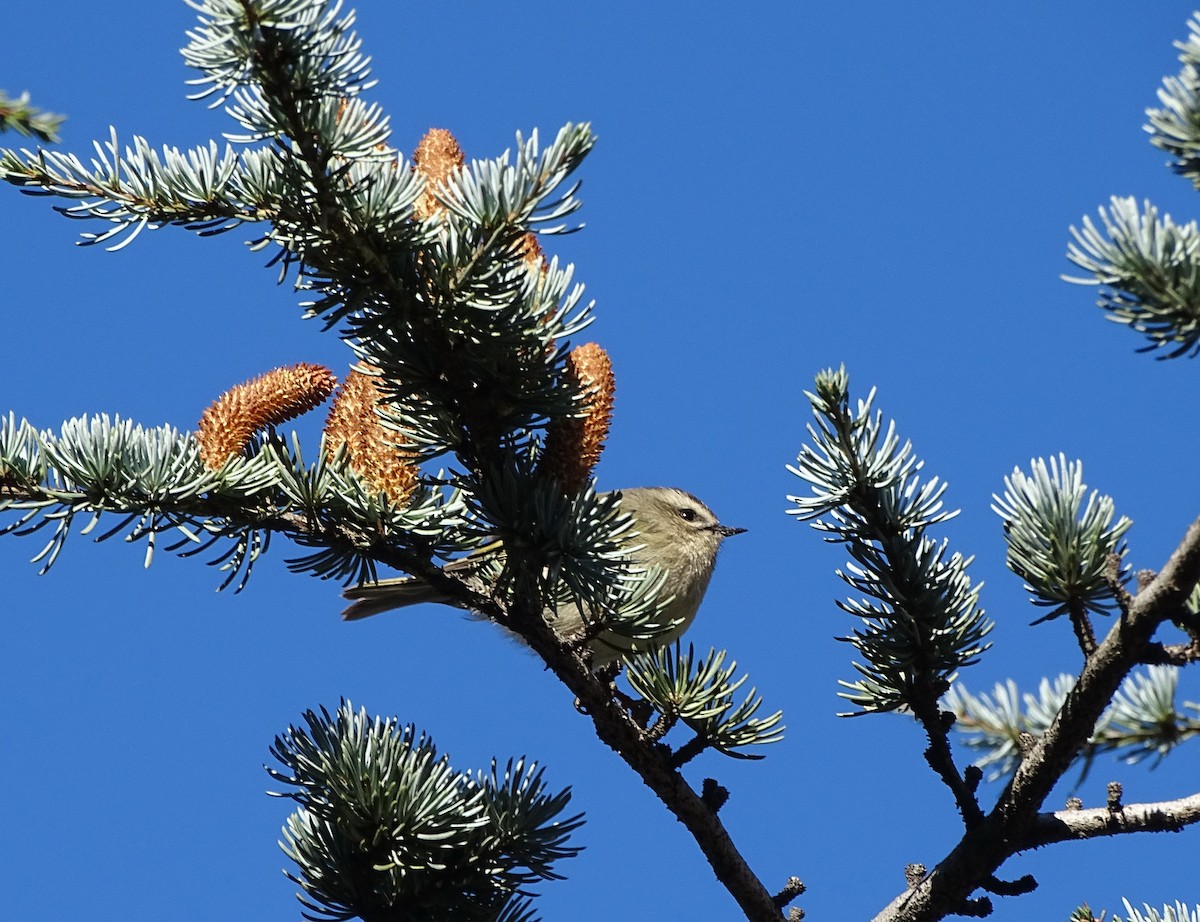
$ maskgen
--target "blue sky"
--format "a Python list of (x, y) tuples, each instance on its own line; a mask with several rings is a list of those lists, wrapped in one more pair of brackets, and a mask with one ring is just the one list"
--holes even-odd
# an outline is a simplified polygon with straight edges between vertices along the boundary
[[(771, 888), (801, 876), (809, 918), (867, 918), (899, 891), (907, 862), (935, 863), (958, 838), (953, 802), (921, 760), (922, 737), (904, 717), (838, 719), (837, 679), (852, 679), (848, 647), (832, 639), (853, 627), (834, 606), (843, 554), (783, 514), (808, 413), (802, 393), (820, 367), (845, 362), (858, 395), (871, 388), (964, 513), (942, 530), (974, 562), (996, 649), (963, 677), (978, 692), (1011, 675), (1025, 686), (1078, 665), (1067, 624), (1041, 625), (1004, 561), (1001, 527), (988, 505), (1012, 467), (1062, 451), (1136, 523), (1129, 537), (1134, 567), (1159, 567), (1196, 512), (1195, 364), (1136, 355), (1136, 336), (1102, 319), (1091, 290), (1062, 283), (1069, 226), (1116, 194), (1146, 197), (1185, 222), (1200, 202), (1140, 130), (1192, 10), (1186, 3), (689, 4), (686, 17), (664, 4), (412, 4), (359, 0), (359, 22), (399, 148), (410, 150), (428, 126), (451, 128), (470, 156), (493, 156), (534, 126), (551, 136), (564, 121), (591, 120), (601, 141), (582, 169), (585, 231), (548, 241), (598, 301), (594, 338), (614, 356), (618, 386), (615, 428), (598, 473), (602, 487), (668, 483), (690, 488), (746, 535), (730, 542), (690, 640), (729, 649), (790, 730), (759, 764), (704, 756), (689, 777), (716, 776), (733, 794), (722, 815), (751, 864)], [(544, 918), (734, 918), (736, 910), (681, 827), (593, 736), (563, 688), (497, 631), (434, 606), (346, 626), (336, 586), (287, 574), (281, 541), (241, 595), (215, 594), (216, 571), (162, 554), (144, 571), (141, 549), (76, 536), (48, 577), (27, 562), (42, 542), (8, 536), (0, 542), (0, 687), (7, 709), (0, 759), (0, 875), (6, 917), (34, 922), (85, 916), (105, 921), (298, 918), (276, 839), (288, 804), (265, 796), (267, 745), (305, 709), (346, 698), (425, 729), (462, 769), (522, 754), (544, 762), (552, 787), (570, 786), (590, 822), (573, 840), (587, 849), (539, 901)], [(223, 389), (277, 365), (312, 360), (344, 372), (350, 356), (334, 336), (299, 318), (298, 299), (235, 234), (204, 241), (176, 228), (145, 235), (119, 254), (72, 246), (83, 226), (10, 188), (0, 194), (6, 344), (0, 404), (44, 428), (93, 411), (188, 428)], [(69, 115), (63, 147), (83, 154), (109, 130), (187, 147), (233, 127), (221, 113), (187, 101), (179, 49), (194, 14), (181, 2), (59, 0), (54, 29), (29, 23), (6, 48), (0, 86)], [(1064, 919), (1079, 901), (1118, 910), (1121, 901), (1194, 901), (1196, 833), (1059, 846), (1010, 862), (1004, 875), (1035, 874), (1036, 894), (1000, 902), (995, 919)], [(1089, 806), (1102, 803), (1104, 782), (1120, 779), (1131, 802), (1194, 792), (1195, 753), (1185, 747), (1154, 772), (1103, 761), (1079, 792)], [(312, 438), (322, 412), (297, 426)]]

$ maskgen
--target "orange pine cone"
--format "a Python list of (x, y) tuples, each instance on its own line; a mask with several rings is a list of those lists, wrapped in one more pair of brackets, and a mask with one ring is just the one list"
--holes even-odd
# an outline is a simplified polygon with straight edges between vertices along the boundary
[(384, 426), (376, 409), (381, 399), (381, 391), (369, 367), (366, 372), (355, 369), (346, 377), (334, 399), (325, 427), (327, 449), (331, 456), (343, 445), (347, 447), (349, 462), (352, 469), (376, 490), (385, 493), (390, 501), (398, 505), (407, 504), (418, 484), (418, 470), (411, 456), (396, 446), (401, 437)]
[(201, 459), (207, 467), (214, 470), (218, 469), (231, 458), (243, 452), (256, 432), (298, 417), (326, 400), (337, 384), (337, 379), (328, 368), (317, 364), (300, 363), (275, 369), (228, 390), (204, 411), (198, 425), (196, 436), (201, 446)]
[(434, 192), (436, 185), (447, 178), (465, 163), (465, 156), (453, 135), (446, 129), (430, 128), (420, 141), (413, 155), (414, 168), (426, 179), (426, 186), (414, 207), (414, 216), (419, 220), (426, 220), (444, 207), (438, 202)]
[(615, 379), (610, 358), (602, 347), (593, 342), (573, 349), (568, 357), (566, 374), (584, 393), (581, 416), (554, 420), (548, 427), (543, 455), (539, 463), (539, 472), (556, 480), (567, 493), (582, 489), (599, 459), (609, 431), (615, 391)]

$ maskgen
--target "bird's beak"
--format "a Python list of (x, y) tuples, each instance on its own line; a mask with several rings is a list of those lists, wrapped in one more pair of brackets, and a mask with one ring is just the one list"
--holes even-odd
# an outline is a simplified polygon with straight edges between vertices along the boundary
[(745, 533), (748, 529), (727, 526), (723, 525), (718, 525), (713, 528), (722, 538), (724, 538), (743, 533)]

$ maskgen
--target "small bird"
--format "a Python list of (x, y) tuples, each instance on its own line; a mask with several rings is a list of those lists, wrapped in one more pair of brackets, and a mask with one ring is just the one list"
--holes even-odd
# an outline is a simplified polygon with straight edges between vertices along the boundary
[[(660, 593), (669, 600), (662, 610), (662, 617), (676, 626), (653, 640), (653, 648), (670, 644), (686, 631), (694, 619), (712, 576), (719, 548), (726, 537), (742, 533), (747, 529), (722, 525), (712, 511), (694, 495), (673, 487), (628, 488), (620, 491), (621, 508), (633, 518), (630, 560), (636, 567), (657, 568), (666, 574)], [(347, 589), (342, 595), (353, 602), (343, 613), (344, 620), (358, 620), (393, 609), (424, 602), (455, 603), (438, 590), (416, 578), (407, 577), (386, 580)], [(603, 629), (589, 641), (593, 669), (604, 667), (633, 652), (631, 639)], [(561, 636), (570, 637), (582, 631), (586, 623), (578, 608), (572, 607), (567, 611), (546, 612), (547, 619)], [(446, 565), (445, 572), (468, 576), (478, 564), (470, 555)], [(641, 651), (650, 646), (643, 641)]]

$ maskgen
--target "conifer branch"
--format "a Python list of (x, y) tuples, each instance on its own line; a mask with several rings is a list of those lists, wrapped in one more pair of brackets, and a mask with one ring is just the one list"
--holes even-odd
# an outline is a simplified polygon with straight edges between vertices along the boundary
[[(1128, 614), (1119, 618), (1091, 656), (1046, 732), (1033, 743), (994, 808), (977, 827), (969, 830), (951, 852), (915, 886), (898, 896), (875, 918), (875, 922), (932, 922), (959, 911), (965, 900), (1015, 854), (1041, 844), (1047, 833), (1039, 818), (1042, 803), (1087, 742), (1092, 730), (1125, 677), (1141, 660), (1157, 627), (1170, 619), (1184, 605), (1200, 577), (1200, 519), (1195, 520), (1159, 574), (1133, 598)], [(1185, 824), (1200, 822), (1200, 812), (1190, 800), (1172, 816)], [(1097, 835), (1104, 834), (1096, 828), (1077, 823), (1072, 829)]]
[(0, 131), (12, 130), (23, 135), (33, 136), (46, 143), (55, 143), (60, 140), (59, 131), (66, 116), (42, 111), (30, 104), (30, 95), (26, 91), (13, 98), (0, 89)]

